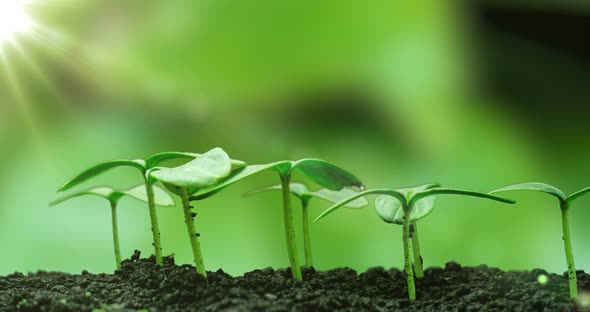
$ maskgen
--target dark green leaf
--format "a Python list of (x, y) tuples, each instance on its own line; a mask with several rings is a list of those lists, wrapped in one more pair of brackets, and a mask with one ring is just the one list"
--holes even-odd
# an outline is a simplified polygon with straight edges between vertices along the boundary
[(69, 189), (91, 178), (111, 169), (118, 167), (124, 166), (128, 166), (136, 168), (143, 173), (145, 170), (145, 162), (142, 160), (135, 160), (121, 159), (119, 160), (112, 160), (103, 162), (96, 164), (89, 168), (85, 170), (71, 179), (65, 182), (58, 190), (58, 192), (64, 191)]
[(556, 197), (561, 201), (566, 201), (566, 195), (560, 190), (550, 185), (544, 183), (534, 182), (529, 183), (524, 183), (516, 184), (504, 187), (492, 191), (489, 193), (494, 193), (507, 191), (511, 191), (530, 190), (543, 192), (552, 195)]
[(330, 207), (320, 214), (313, 222), (316, 222), (339, 208), (344, 206), (349, 203), (359, 198), (369, 195), (373, 194), (377, 194), (388, 195), (397, 198), (404, 205), (406, 204), (406, 200), (405, 195), (395, 190), (389, 189), (374, 189), (370, 190), (359, 192), (345, 200), (339, 202)]
[(183, 188), (201, 188), (214, 185), (216, 184), (231, 173), (231, 162), (228, 155), (220, 148), (215, 148), (184, 165), (172, 168), (160, 168), (160, 170), (151, 172), (150, 175), (163, 183)]
[(292, 167), (318, 184), (330, 190), (339, 190), (345, 187), (357, 187), (362, 190), (364, 187), (361, 181), (351, 173), (336, 165), (326, 161), (318, 159), (303, 159), (293, 163)]

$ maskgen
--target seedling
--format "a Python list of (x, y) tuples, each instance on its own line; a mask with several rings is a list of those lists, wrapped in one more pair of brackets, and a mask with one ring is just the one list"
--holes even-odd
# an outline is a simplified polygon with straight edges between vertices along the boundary
[(281, 161), (268, 164), (253, 165), (249, 165), (232, 173), (227, 179), (213, 186), (199, 191), (194, 195), (190, 197), (190, 200), (200, 200), (206, 198), (215, 194), (228, 186), (254, 174), (270, 170), (275, 171), (280, 175), (283, 203), (283, 221), (285, 229), (287, 249), (293, 278), (297, 280), (302, 280), (302, 276), (298, 258), (293, 221), (293, 215), (290, 197), (291, 192), (290, 188), (291, 178), (293, 171), (298, 171), (321, 186), (331, 190), (340, 190), (346, 187), (356, 187), (363, 189), (361, 181), (349, 172), (333, 164), (323, 160), (315, 159), (304, 159), (296, 161)]
[[(83, 191), (70, 194), (53, 201), (48, 205), (54, 206), (70, 199), (81, 196), (88, 195), (98, 196), (108, 200), (110, 204), (111, 208), (113, 239), (116, 264), (117, 268), (120, 268), (121, 260), (120, 247), (118, 234), (117, 215), (117, 205), (121, 198), (128, 196), (147, 203), (148, 198), (145, 186), (143, 185), (139, 185), (127, 190), (116, 190), (110, 187), (105, 186), (101, 187), (96, 187)], [(154, 187), (154, 200), (156, 205), (163, 206), (174, 206), (175, 204), (172, 198), (165, 191), (158, 187)]]
[[(312, 198), (319, 198), (334, 203), (336, 203), (358, 193), (348, 188), (344, 188), (338, 191), (329, 190), (324, 188), (316, 191), (311, 191), (305, 184), (299, 183), (290, 183), (290, 190), (293, 195), (300, 199), (302, 208), (302, 221), (306, 267), (313, 267), (310, 239), (308, 208), (309, 203)], [(345, 205), (345, 207), (354, 208), (360, 208), (368, 204), (365, 198), (360, 198)], [(246, 193), (245, 196), (248, 196), (271, 190), (280, 190), (282, 189), (281, 185), (275, 185)]]
[(567, 196), (560, 190), (550, 185), (536, 182), (526, 183), (516, 184), (500, 188), (489, 193), (509, 191), (529, 190), (543, 192), (555, 196), (559, 201), (561, 212), (563, 237), (567, 264), (568, 268), (568, 273), (570, 296), (573, 299), (577, 297), (577, 281), (576, 270), (571, 242), (569, 224), (569, 209), (573, 201), (586, 193), (590, 192), (590, 187), (585, 188), (572, 194)]
[[(158, 219), (155, 206), (153, 182), (149, 178), (149, 171), (165, 161), (180, 159), (194, 159), (200, 154), (180, 152), (164, 152), (150, 156), (146, 160), (138, 159), (124, 159), (110, 160), (93, 165), (64, 183), (58, 190), (58, 192), (65, 191), (111, 169), (119, 167), (131, 167), (137, 169), (142, 175), (147, 194), (147, 201), (149, 210), (152, 234), (153, 238), (153, 244), (155, 251), (156, 263), (161, 265), (163, 261)], [(232, 164), (236, 166), (245, 166), (244, 162), (236, 160), (232, 160)]]
[[(407, 279), (408, 295), (410, 300), (416, 300), (416, 292), (415, 288), (414, 275), (410, 253), (410, 232), (411, 224), (427, 216), (432, 210), (434, 206), (434, 201), (431, 197), (437, 195), (448, 194), (452, 194), (485, 198), (507, 203), (514, 203), (514, 201), (501, 197), (489, 194), (477, 192), (469, 190), (437, 187), (434, 185), (424, 185), (413, 188), (399, 189), (377, 189), (367, 190), (359, 193), (330, 207), (317, 217), (314, 221), (315, 222), (323, 218), (337, 209), (360, 197), (373, 194), (385, 195), (396, 199), (398, 203), (390, 200), (386, 200), (382, 197), (376, 205), (376, 209), (378, 214), (386, 223), (403, 224), (403, 235), (402, 235), (404, 254), (405, 270)], [(417, 262), (422, 262), (418, 257)], [(414, 227), (415, 235), (417, 229)]]
[(230, 158), (221, 148), (215, 148), (187, 163), (181, 166), (173, 168), (155, 168), (150, 173), (150, 177), (162, 182), (172, 192), (180, 196), (182, 202), (185, 221), (192, 249), (196, 271), (206, 278), (207, 276), (197, 232), (195, 228), (194, 221), (196, 214), (191, 212), (192, 207), (189, 201), (189, 196), (202, 188), (216, 184), (231, 173), (232, 165)]

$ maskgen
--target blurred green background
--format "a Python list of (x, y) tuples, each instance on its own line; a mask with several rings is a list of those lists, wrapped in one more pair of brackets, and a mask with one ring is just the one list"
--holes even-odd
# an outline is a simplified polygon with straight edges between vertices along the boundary
[[(22, 3), (32, 26), (0, 42), (0, 217), (1, 273), (42, 270), (110, 272), (114, 269), (109, 207), (101, 198), (83, 197), (50, 209), (47, 205), (62, 182), (94, 162), (116, 158), (140, 158), (167, 150), (202, 152), (218, 145), (233, 157), (253, 164), (306, 157), (324, 158), (343, 166), (362, 178), (368, 187), (399, 187), (431, 182), (486, 191), (516, 182), (539, 181), (556, 185), (568, 193), (590, 185), (589, 111), (590, 51), (587, 45), (590, 11), (588, 1), (477, 1), (473, 2), (356, 0), (323, 1), (131, 0), (33, 0)], [(554, 272), (565, 272), (559, 209), (554, 198), (540, 194), (510, 194), (520, 202), (512, 206), (470, 198), (440, 197), (436, 210), (419, 226), (425, 266), (441, 265), (453, 259), (464, 265), (487, 265), (520, 270), (542, 267)], [(241, 199), (242, 192), (279, 182), (276, 174), (268, 173), (230, 187), (222, 193), (198, 204), (197, 227), (208, 269), (240, 274), (259, 267), (288, 267), (279, 193)], [(361, 271), (373, 266), (402, 267), (401, 227), (382, 223), (372, 207), (356, 210), (341, 210), (311, 227), (315, 265), (322, 270), (345, 265)], [(152, 252), (148, 211), (144, 204), (125, 198), (119, 207), (120, 233), (123, 256), (138, 248), (146, 255)], [(164, 253), (175, 254), (178, 263), (191, 263), (190, 249), (179, 206), (159, 209)], [(578, 268), (590, 270), (589, 236), (590, 198), (579, 200), (571, 211), (573, 245)], [(142, 181), (133, 169), (114, 170), (84, 185), (108, 184), (126, 188)], [(315, 200), (310, 208), (314, 217), (329, 205)]]

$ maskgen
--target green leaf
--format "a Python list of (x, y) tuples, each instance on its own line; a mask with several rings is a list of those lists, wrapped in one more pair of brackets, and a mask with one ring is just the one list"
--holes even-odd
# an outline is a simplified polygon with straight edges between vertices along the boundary
[[(385, 195), (378, 196), (375, 201), (375, 206), (377, 213), (382, 219), (384, 221), (388, 223), (403, 224), (404, 212), (401, 203), (395, 198)], [(410, 221), (417, 221), (424, 218), (432, 212), (435, 206), (436, 200), (434, 196), (432, 196), (417, 201), (413, 206), (410, 215)]]
[(280, 172), (289, 171), (291, 167), (291, 161), (280, 161), (274, 163), (258, 165), (248, 165), (245, 167), (238, 169), (234, 171), (225, 179), (219, 183), (210, 187), (204, 188), (200, 190), (194, 195), (190, 197), (190, 201), (197, 200), (201, 200), (209, 197), (213, 195), (227, 187), (233, 184), (246, 178), (261, 172), (269, 170), (273, 170)]
[(487, 193), (483, 193), (475, 191), (463, 189), (443, 188), (434, 188), (432, 189), (424, 190), (416, 193), (412, 196), (410, 200), (410, 204), (413, 204), (420, 200), (420, 199), (435, 195), (449, 194), (469, 196), (489, 199), (505, 203), (515, 204), (513, 200), (498, 196)]
[(215, 148), (200, 156), (184, 165), (172, 168), (162, 168), (156, 171), (152, 171), (149, 175), (166, 184), (189, 189), (198, 189), (216, 184), (231, 173), (231, 162), (228, 155), (220, 148)]
[(590, 192), (590, 187), (587, 187), (574, 193), (570, 195), (566, 198), (566, 202), (569, 203), (574, 202), (572, 201), (583, 195), (589, 192)]
[[(323, 188), (317, 191), (311, 191), (306, 194), (309, 196), (319, 198), (333, 203), (337, 203), (341, 201), (345, 200), (359, 193), (359, 192), (348, 188), (344, 188), (338, 191), (331, 190)], [(345, 207), (352, 208), (360, 208), (366, 206), (369, 202), (363, 197), (361, 197), (356, 199), (345, 204)]]
[(550, 185), (544, 183), (534, 182), (529, 183), (524, 183), (516, 184), (504, 187), (492, 191), (489, 193), (494, 193), (507, 191), (511, 191), (530, 190), (543, 192), (554, 196), (558, 198), (562, 202), (566, 201), (566, 195), (560, 190)]
[(157, 166), (163, 162), (170, 160), (179, 159), (194, 159), (201, 155), (195, 153), (177, 152), (161, 152), (163, 153), (158, 153), (151, 156), (146, 159), (146, 168), (148, 169), (153, 168)]
[[(161, 188), (157, 186), (152, 186), (154, 191), (154, 201), (156, 205), (161, 206), (175, 206), (175, 203), (172, 197), (166, 191)], [(132, 188), (121, 192), (128, 196), (144, 202), (148, 202), (146, 187), (144, 184), (136, 186)]]
[(406, 202), (405, 194), (398, 192), (400, 191), (389, 189), (371, 189), (373, 190), (368, 190), (356, 193), (356, 194), (350, 197), (335, 204), (327, 209), (318, 216), (313, 222), (316, 222), (321, 219), (338, 209), (355, 200), (362, 197), (373, 194), (379, 194), (391, 196), (396, 198), (405, 206)]
[(142, 160), (136, 160), (120, 159), (118, 160), (112, 160), (103, 162), (96, 164), (85, 170), (69, 180), (59, 187), (58, 192), (61, 192), (67, 190), (104, 172), (117, 167), (128, 166), (136, 168), (143, 173), (145, 170), (145, 162)]
[(340, 190), (345, 187), (357, 187), (362, 190), (364, 187), (361, 181), (351, 173), (332, 163), (318, 159), (303, 159), (293, 163), (292, 167), (318, 184), (330, 190)]

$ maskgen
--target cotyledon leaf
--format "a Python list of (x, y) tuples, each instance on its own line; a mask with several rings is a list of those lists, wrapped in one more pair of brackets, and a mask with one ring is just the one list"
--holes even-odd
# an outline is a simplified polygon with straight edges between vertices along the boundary
[(231, 162), (229, 156), (220, 148), (214, 148), (191, 161), (183, 165), (172, 168), (161, 168), (156, 171), (152, 171), (150, 175), (165, 184), (183, 188), (199, 189), (205, 187), (211, 186), (216, 184), (231, 173)]
[[(290, 183), (290, 189), (292, 194), (302, 200), (308, 201), (312, 198), (319, 198), (334, 203), (344, 200), (358, 193), (358, 192), (348, 188), (344, 188), (338, 191), (335, 191), (323, 188), (316, 191), (311, 191), (304, 183)], [(347, 208), (359, 208), (369, 204), (363, 196), (345, 205)], [(263, 192), (274, 190), (281, 190), (281, 185), (274, 185), (267, 187), (251, 191), (244, 194), (244, 196), (249, 196)]]
[(556, 197), (561, 201), (566, 201), (566, 195), (560, 190), (553, 186), (544, 183), (536, 182), (531, 182), (527, 183), (522, 183), (506, 186), (492, 191), (489, 193), (494, 193), (508, 191), (514, 191), (527, 190), (538, 191), (546, 193), (552, 195)]
[[(385, 195), (381, 195), (375, 199), (375, 209), (382, 220), (388, 223), (403, 224), (404, 211), (399, 200), (390, 196)], [(410, 221), (417, 221), (424, 218), (432, 212), (435, 206), (436, 200), (435, 196), (424, 198), (418, 201), (413, 206), (410, 215)]]
[(454, 195), (459, 195), (475, 197), (489, 199), (505, 203), (513, 204), (516, 202), (513, 200), (498, 196), (487, 193), (484, 193), (465, 189), (445, 188), (433, 188), (418, 192), (413, 194), (409, 201), (411, 205), (422, 199), (430, 196), (447, 194)]
[(399, 192), (399, 191), (392, 189), (372, 189), (356, 193), (357, 194), (350, 197), (335, 204), (328, 208), (317, 217), (313, 222), (316, 222), (339, 208), (344, 206), (349, 203), (361, 197), (374, 194), (386, 195), (391, 196), (397, 199), (405, 206), (406, 202), (405, 194)]
[[(144, 183), (127, 190), (116, 190), (108, 186), (100, 186), (77, 192), (59, 198), (49, 203), (49, 206), (54, 206), (70, 199), (86, 195), (92, 195), (104, 198), (116, 204), (119, 200), (125, 196), (131, 197), (141, 201), (147, 202), (147, 194)], [(154, 200), (156, 205), (163, 206), (174, 206), (175, 204), (171, 196), (162, 189), (158, 187), (154, 187)]]
[(568, 196), (566, 200), (568, 204), (569, 203), (570, 203), (577, 198), (578, 198), (583, 195), (589, 192), (590, 192), (590, 187), (587, 187), (574, 193)]
[(123, 159), (116, 160), (112, 160), (99, 163), (92, 166), (86, 169), (74, 177), (64, 183), (63, 185), (58, 188), (58, 192), (65, 191), (93, 177), (105, 172), (111, 169), (118, 167), (127, 166), (136, 168), (142, 172), (146, 171), (145, 170), (145, 162), (139, 159), (135, 160)]
[[(155, 167), (164, 162), (169, 160), (184, 159), (195, 159), (203, 154), (184, 152), (161, 152), (163, 153), (158, 153), (151, 156), (146, 159), (146, 168), (150, 169)], [(231, 163), (233, 167), (238, 168), (246, 166), (246, 162), (239, 160), (230, 159)]]
[(345, 187), (357, 187), (361, 190), (363, 190), (364, 186), (360, 180), (351, 173), (340, 167), (332, 163), (319, 159), (301, 159), (293, 163), (293, 169), (298, 171), (320, 185), (331, 190), (340, 190)]

